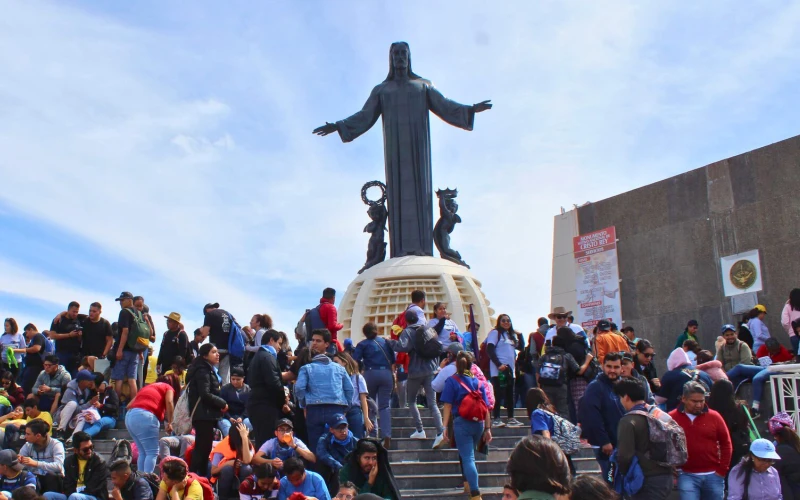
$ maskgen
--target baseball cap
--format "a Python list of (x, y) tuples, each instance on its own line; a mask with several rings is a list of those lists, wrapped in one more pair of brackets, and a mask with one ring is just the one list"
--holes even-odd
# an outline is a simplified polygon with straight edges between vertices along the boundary
[(767, 313), (766, 307), (764, 305), (758, 304), (753, 308), (763, 313)]
[(344, 340), (344, 347), (352, 347), (353, 343), (352, 339), (350, 338), (348, 338)]
[(0, 465), (4, 465), (10, 467), (16, 471), (21, 471), (24, 466), (18, 462), (18, 454), (13, 450), (8, 449), (0, 451)]
[(287, 426), (293, 429), (293, 424), (291, 420), (284, 418), (278, 420), (275, 427), (277, 429), (282, 426)]
[(134, 297), (132, 293), (127, 291), (124, 291), (120, 293), (119, 297), (114, 300), (117, 301), (121, 301), (127, 299), (131, 299), (131, 301)]
[(458, 342), (453, 342), (446, 348), (446, 352), (450, 353), (455, 355), (464, 350), (462, 345)]
[(94, 375), (88, 370), (80, 370), (77, 374), (76, 379), (78, 382), (83, 381), (94, 381), (95, 379)]
[(348, 425), (347, 419), (346, 419), (345, 415), (340, 413), (335, 413), (330, 419), (328, 423), (328, 427), (332, 429), (338, 428), (343, 425)]
[(774, 445), (768, 439), (755, 439), (750, 446), (750, 452), (758, 458), (770, 460), (780, 460), (781, 458), (776, 452)]
[(599, 320), (597, 324), (598, 331), (610, 331), (611, 329), (611, 323), (607, 320)]
[(736, 327), (734, 325), (730, 324), (724, 324), (721, 329), (721, 333), (723, 334), (728, 331), (736, 331)]

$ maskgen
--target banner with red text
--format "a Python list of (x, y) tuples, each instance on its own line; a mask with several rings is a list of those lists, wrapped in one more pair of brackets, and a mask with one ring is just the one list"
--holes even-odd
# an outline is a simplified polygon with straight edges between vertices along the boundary
[(578, 236), (573, 238), (576, 275), (576, 284), (577, 306), (574, 312), (575, 322), (585, 328), (592, 328), (600, 319), (606, 319), (617, 324), (620, 329), (622, 325), (618, 262), (615, 228), (614, 226)]

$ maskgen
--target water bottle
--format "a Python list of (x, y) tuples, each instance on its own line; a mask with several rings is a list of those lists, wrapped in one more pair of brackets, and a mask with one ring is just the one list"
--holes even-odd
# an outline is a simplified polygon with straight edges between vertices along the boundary
[(505, 371), (500, 371), (498, 375), (499, 386), (502, 388), (506, 387), (508, 383), (508, 379)]

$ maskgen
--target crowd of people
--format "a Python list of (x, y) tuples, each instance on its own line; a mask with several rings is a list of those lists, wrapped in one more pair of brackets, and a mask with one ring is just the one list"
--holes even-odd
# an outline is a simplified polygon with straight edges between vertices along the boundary
[[(510, 315), (502, 314), (480, 344), (470, 331), (460, 332), (443, 302), (428, 306), (423, 290), (412, 291), (407, 308), (395, 319), (391, 336), (382, 336), (374, 322), (364, 325), (362, 342), (340, 341), (334, 290), (326, 287), (318, 306), (307, 310), (294, 329), (295, 349), (267, 314), (255, 314), (244, 327), (217, 303), (205, 304), (203, 325), (188, 336), (177, 312), (169, 313), (156, 357), (156, 326), (142, 297), (122, 291), (117, 322), (103, 319), (101, 303), (92, 303), (86, 316), (74, 301), (43, 332), (30, 322), (21, 329), (13, 318), (5, 319), (0, 362), (0, 500), (41, 494), (50, 500), (186, 500), (278, 498), (303, 499), (401, 498), (387, 453), (392, 445), (391, 407), (409, 408), (415, 428), (409, 439), (427, 439), (419, 407), (427, 407), (434, 422), (433, 448), (457, 447), (466, 492), (473, 500), (482, 497), (475, 453), (490, 445), (494, 428), (527, 426), (516, 418), (515, 408), (525, 408), (531, 435), (518, 443), (510, 457), (504, 498), (613, 498), (615, 490), (626, 498), (654, 500), (667, 497), (676, 483), (682, 499), (741, 498), (800, 498), (800, 442), (791, 417), (781, 413), (768, 420), (772, 440), (762, 439), (752, 421), (759, 417), (764, 384), (777, 371), (766, 366), (795, 361), (800, 335), (800, 289), (792, 290), (781, 317), (792, 344), (791, 351), (770, 335), (764, 321), (766, 308), (758, 304), (738, 326), (725, 325), (713, 347), (702, 349), (698, 321), (690, 320), (667, 359), (667, 372), (658, 377), (653, 342), (637, 337), (635, 330), (600, 319), (589, 332), (573, 322), (571, 311), (558, 306), (526, 337), (514, 329)], [(95, 453), (92, 440), (122, 420), (131, 436), (130, 453), (119, 441), (108, 463)], [(602, 479), (576, 474), (572, 454), (591, 445), (602, 473)], [(734, 397), (741, 383), (753, 385), (753, 404), (743, 404)]]

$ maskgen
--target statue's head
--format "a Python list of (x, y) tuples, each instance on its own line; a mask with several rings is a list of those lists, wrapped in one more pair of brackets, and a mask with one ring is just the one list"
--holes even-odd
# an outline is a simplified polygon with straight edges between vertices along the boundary
[(390, 47), (390, 60), (389, 58), (390, 66), (389, 73), (386, 80), (393, 80), (397, 74), (408, 74), (409, 78), (414, 79), (421, 78), (412, 72), (410, 50), (408, 42), (393, 42)]
[(448, 198), (445, 200), (445, 204), (448, 209), (454, 213), (458, 211), (458, 206), (456, 200), (453, 198)]
[(370, 206), (368, 210), (368, 214), (372, 220), (380, 220), (386, 216), (386, 209), (385, 205), (381, 204), (376, 204)]

